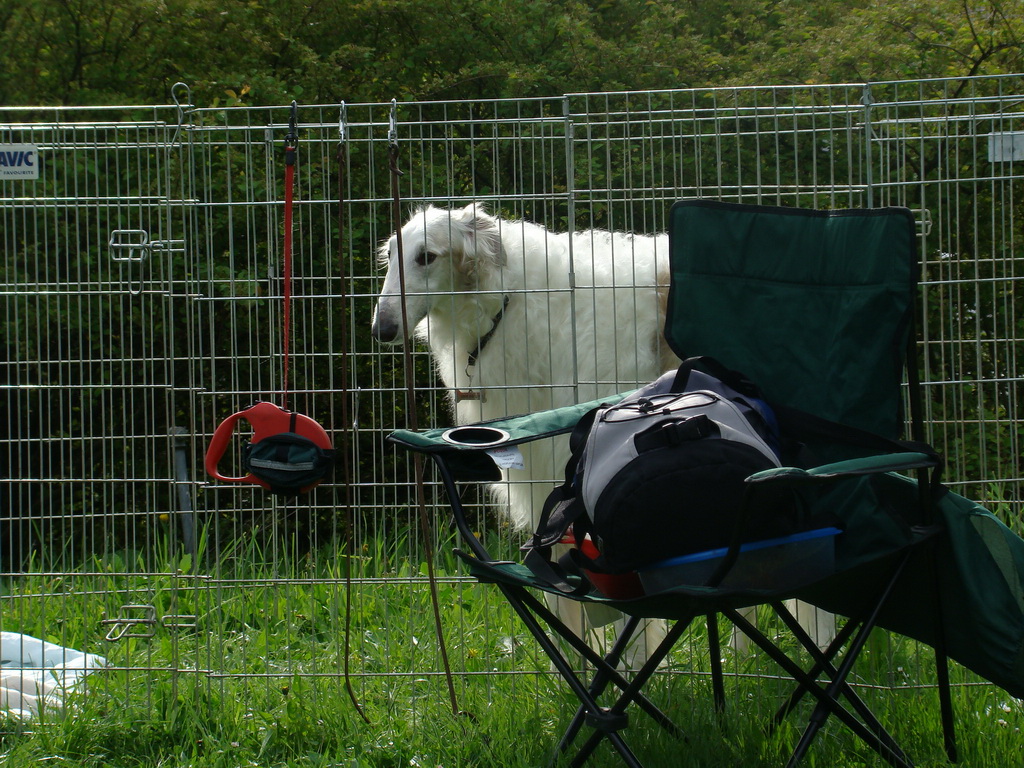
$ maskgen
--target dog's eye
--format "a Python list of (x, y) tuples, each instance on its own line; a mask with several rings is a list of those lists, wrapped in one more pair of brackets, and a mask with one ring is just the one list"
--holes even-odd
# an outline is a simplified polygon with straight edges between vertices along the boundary
[(417, 256), (415, 260), (416, 264), (420, 266), (425, 266), (434, 262), (438, 256), (436, 253), (427, 251), (421, 251)]

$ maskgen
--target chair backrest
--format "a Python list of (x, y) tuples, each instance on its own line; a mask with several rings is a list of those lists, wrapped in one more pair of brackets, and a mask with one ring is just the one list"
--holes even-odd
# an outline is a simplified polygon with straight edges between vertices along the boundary
[(706, 200), (682, 200), (673, 206), (670, 217), (671, 284), (665, 338), (679, 357), (710, 355), (751, 378), (771, 400), (889, 437), (899, 437), (903, 423), (901, 382), (913, 324), (918, 270), (914, 221), (908, 209), (818, 210), (745, 205)]

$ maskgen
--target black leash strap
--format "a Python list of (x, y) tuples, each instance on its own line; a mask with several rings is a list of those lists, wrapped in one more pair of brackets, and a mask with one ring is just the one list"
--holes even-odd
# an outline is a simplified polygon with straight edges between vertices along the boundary
[[(343, 347), (343, 363), (340, 367), (340, 413), (343, 432), (337, 442), (340, 460), (343, 501), (348, 514), (345, 527), (345, 548), (346, 560), (343, 671), (346, 691), (357, 712), (366, 724), (372, 724), (359, 702), (351, 682), (350, 665), (350, 648), (352, 605), (352, 565), (354, 561), (353, 528), (353, 507), (351, 457), (351, 444), (355, 437), (355, 426), (350, 407), (349, 355)], [(343, 346), (349, 342), (349, 318), (346, 250), (344, 245), (346, 186), (348, 157), (346, 115), (346, 107), (342, 103), (339, 124), (340, 136), (336, 155), (337, 165), (338, 204), (337, 210), (339, 291), (341, 304), (339, 327)]]
[[(410, 330), (408, 320), (403, 241), (401, 230), (402, 220), (400, 186), (400, 179), (404, 175), (399, 166), (400, 150), (397, 139), (397, 102), (393, 99), (388, 140), (392, 193), (392, 215), (395, 226), (397, 261), (399, 269), (403, 343), (403, 362), (406, 385), (406, 411), (408, 415), (408, 428), (413, 431), (419, 430), (415, 393), (414, 369), (412, 360)], [(440, 611), (436, 575), (425, 496), (423, 459), (419, 452), (414, 452), (413, 456), (419, 523), (423, 541), (436, 635), (442, 660), (452, 713), (456, 716), (462, 714), (459, 707), (445, 639)]]

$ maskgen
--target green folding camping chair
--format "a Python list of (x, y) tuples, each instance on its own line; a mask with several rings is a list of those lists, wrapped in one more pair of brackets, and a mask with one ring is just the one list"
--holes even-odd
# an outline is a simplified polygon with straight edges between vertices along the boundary
[[(557, 749), (556, 760), (578, 744), (572, 765), (582, 765), (602, 741), (608, 740), (629, 767), (642, 765), (623, 737), (630, 709), (639, 709), (672, 734), (684, 733), (643, 692), (656, 669), (694, 619), (707, 619), (716, 702), (723, 704), (716, 615), (724, 615), (743, 631), (797, 683), (793, 695), (778, 709), (776, 723), (797, 710), (797, 702), (810, 695), (817, 703), (789, 764), (799, 763), (823, 723), (833, 715), (893, 766), (911, 766), (910, 759), (846, 681), (873, 627), (882, 626), (924, 641), (935, 648), (947, 753), (956, 759), (946, 660), (947, 653), (1019, 696), (1024, 690), (1024, 612), (1012, 587), (1003, 591), (999, 607), (976, 605), (974, 620), (999, 625), (996, 637), (980, 641), (949, 619), (946, 598), (963, 600), (989, 590), (986, 578), (1013, 584), (1011, 575), (1024, 573), (1024, 545), (982, 509), (947, 492), (938, 482), (939, 459), (928, 449), (887, 452), (839, 439), (818, 425), (800, 424), (800, 437), (816, 465), (768, 470), (747, 479), (755, 515), (759, 495), (795, 491), (808, 504), (833, 514), (842, 532), (831, 540), (833, 564), (826, 573), (780, 586), (769, 574), (761, 582), (711, 588), (699, 583), (673, 583), (637, 599), (613, 600), (593, 591), (573, 599), (611, 605), (630, 617), (608, 655), (601, 656), (573, 634), (538, 598), (538, 592), (563, 593), (519, 563), (494, 560), (474, 535), (464, 513), (458, 480), (494, 480), (498, 475), (487, 450), (570, 432), (584, 413), (615, 398), (449, 430), (393, 433), (392, 442), (427, 455), (435, 462), (469, 552), (459, 552), (477, 579), (497, 585), (581, 703)], [(671, 286), (665, 337), (680, 359), (707, 354), (750, 377), (784, 415), (793, 409), (890, 439), (900, 436), (908, 402), (914, 440), (924, 436), (913, 332), (918, 273), (915, 224), (906, 209), (820, 211), (689, 200), (674, 204), (670, 217)], [(782, 603), (795, 597), (848, 618), (832, 645), (821, 651)], [(645, 617), (673, 620), (665, 640), (630, 678), (616, 667)], [(792, 656), (745, 618), (739, 609), (755, 605), (772, 607), (805, 651)], [(582, 678), (549, 631), (593, 665), (590, 680)], [(748, 555), (733, 544), (726, 557), (740, 567)], [(975, 549), (966, 553), (949, 533), (953, 527)], [(966, 574), (974, 558), (987, 571)]]

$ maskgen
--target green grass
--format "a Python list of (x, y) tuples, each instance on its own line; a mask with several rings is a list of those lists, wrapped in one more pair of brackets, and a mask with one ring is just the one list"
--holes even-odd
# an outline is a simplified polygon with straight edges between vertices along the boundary
[[(107, 656), (112, 669), (93, 675), (64, 711), (48, 710), (37, 723), (0, 723), (0, 758), (6, 768), (37, 766), (344, 766), (348, 768), (524, 767), (546, 765), (575, 707), (546, 664), (494, 588), (458, 580), (454, 561), (441, 557), (439, 596), (461, 716), (452, 714), (440, 663), (423, 571), (381, 546), (364, 548), (356, 562), (349, 660), (355, 691), (369, 722), (362, 720), (346, 693), (343, 677), (344, 651), (345, 560), (332, 549), (293, 560), (250, 549), (217, 566), (212, 576), (189, 576), (190, 562), (164, 553), (164, 568), (141, 569), (131, 554), (101, 559), (75, 573), (19, 577), (5, 582), (0, 600), (5, 630), (21, 631)], [(627, 738), (649, 766), (780, 766), (799, 735), (795, 717), (769, 737), (763, 726), (789, 689), (762, 656), (727, 657), (728, 712), (721, 718), (712, 707), (702, 635), (696, 631), (672, 658), (672, 670), (698, 674), (659, 674), (652, 695), (688, 733), (684, 743), (659, 732), (642, 714), (633, 713)], [(916, 644), (880, 634), (871, 644), (858, 671), (863, 694), (919, 766), (944, 766), (935, 689), (910, 686), (933, 680), (927, 656)], [(1024, 721), (1021, 705), (993, 686), (979, 684), (958, 668), (955, 701), (963, 767), (1018, 764)], [(804, 765), (850, 767), (884, 764), (831, 720), (811, 749)], [(101, 639), (124, 604), (151, 604), (161, 621), (175, 615), (195, 616), (195, 627), (151, 626), (152, 637), (129, 637), (113, 644)], [(621, 765), (606, 744), (599, 747), (592, 766)]]

